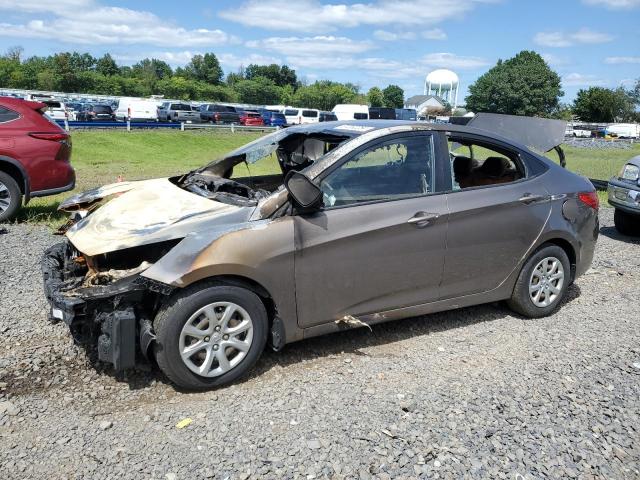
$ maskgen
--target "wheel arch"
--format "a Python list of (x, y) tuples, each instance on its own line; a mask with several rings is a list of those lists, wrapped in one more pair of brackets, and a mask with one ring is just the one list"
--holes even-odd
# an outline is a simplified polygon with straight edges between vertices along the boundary
[(30, 182), (29, 177), (25, 169), (18, 161), (10, 157), (0, 155), (0, 170), (11, 176), (16, 182), (20, 188), (21, 192), (25, 197), (25, 204), (27, 203), (30, 197)]
[(577, 257), (576, 250), (572, 244), (568, 240), (561, 237), (554, 237), (547, 239), (537, 247), (535, 251), (537, 251), (543, 247), (547, 245), (554, 245), (560, 247), (567, 255), (569, 259), (570, 267), (570, 281), (573, 282), (575, 278), (576, 267), (577, 263)]

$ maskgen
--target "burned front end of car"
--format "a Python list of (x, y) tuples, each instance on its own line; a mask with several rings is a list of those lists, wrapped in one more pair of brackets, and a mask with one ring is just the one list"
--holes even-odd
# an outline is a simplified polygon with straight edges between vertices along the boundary
[(79, 252), (66, 240), (49, 248), (42, 259), (42, 268), (45, 294), (50, 304), (50, 320), (54, 322), (62, 321), (68, 325), (75, 342), (86, 347), (91, 351), (97, 347), (98, 360), (113, 364), (117, 371), (135, 366), (138, 351), (146, 356), (154, 338), (151, 321), (164, 298), (172, 292), (172, 287), (139, 275), (155, 261), (167, 253), (178, 241), (173, 241), (133, 248), (94, 257), (88, 257)]

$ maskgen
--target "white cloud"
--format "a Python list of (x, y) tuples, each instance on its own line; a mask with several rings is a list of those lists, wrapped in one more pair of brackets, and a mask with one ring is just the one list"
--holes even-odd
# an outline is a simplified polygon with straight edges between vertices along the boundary
[(245, 67), (251, 64), (259, 65), (282, 64), (282, 60), (278, 58), (256, 54), (252, 54), (244, 56), (240, 56), (228, 53), (222, 53), (216, 56), (225, 69), (237, 69), (241, 67)]
[(220, 12), (220, 17), (245, 25), (259, 28), (305, 32), (324, 32), (356, 27), (362, 25), (382, 26), (387, 25), (432, 25), (450, 19), (457, 18), (473, 9), (477, 5), (483, 3), (492, 3), (498, 0), (376, 0), (369, 3), (357, 3), (353, 4), (339, 3), (324, 4), (317, 0), (249, 0), (234, 9)]
[(370, 41), (355, 41), (346, 37), (324, 36), (316, 36), (314, 37), (272, 37), (257, 41), (250, 41), (245, 44), (249, 47), (262, 49), (275, 52), (289, 56), (323, 56), (330, 57), (334, 54), (341, 55), (346, 55), (362, 53), (375, 47)]
[(564, 57), (563, 57), (550, 53), (542, 53), (541, 55), (543, 58), (547, 63), (548, 64), (552, 66), (561, 66), (566, 65), (570, 62)]
[(605, 63), (614, 65), (615, 64), (640, 64), (640, 57), (634, 56), (615, 56), (613, 57), (609, 57), (605, 58)]
[(583, 0), (583, 4), (584, 3), (588, 5), (599, 6), (603, 6), (607, 8), (617, 10), (632, 9), (640, 6), (640, 0)]
[(600, 86), (605, 84), (606, 82), (594, 75), (586, 75), (578, 73), (572, 73), (567, 75), (562, 78), (562, 83), (564, 87), (571, 86), (579, 87), (594, 86)]
[(568, 47), (580, 44), (595, 44), (606, 43), (612, 41), (614, 37), (608, 34), (594, 31), (587, 28), (583, 28), (573, 33), (557, 32), (539, 32), (534, 37), (534, 42), (539, 45), (549, 47)]
[(460, 69), (476, 69), (488, 66), (489, 62), (484, 58), (472, 56), (460, 56), (450, 53), (433, 53), (422, 57), (421, 62), (426, 65), (443, 68)]
[(0, 11), (27, 13), (34, 18), (24, 23), (16, 23), (0, 22), (0, 36), (55, 40), (73, 44), (122, 45), (138, 44), (165, 47), (195, 47), (214, 46), (236, 42), (236, 38), (220, 30), (198, 29), (185, 29), (157, 16), (150, 12), (119, 7), (103, 6), (92, 0), (57, 0), (49, 2), (0, 0)]
[(375, 30), (373, 34), (374, 37), (379, 40), (384, 41), (410, 40), (414, 40), (416, 38), (416, 34), (413, 32), (408, 32), (396, 33), (383, 30)]
[(433, 40), (445, 40), (447, 39), (447, 35), (443, 30), (439, 28), (434, 28), (436, 29), (425, 30), (427, 31), (422, 32), (421, 36), (426, 39)]

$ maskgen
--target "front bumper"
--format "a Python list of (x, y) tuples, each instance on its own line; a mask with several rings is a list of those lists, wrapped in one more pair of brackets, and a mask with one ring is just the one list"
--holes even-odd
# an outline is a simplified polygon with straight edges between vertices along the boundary
[(68, 241), (53, 246), (46, 251), (41, 263), (45, 295), (50, 305), (50, 321), (62, 321), (67, 324), (76, 343), (89, 348), (97, 348), (98, 358), (102, 361), (113, 364), (117, 371), (135, 366), (137, 352), (145, 354), (153, 338), (150, 319), (157, 308), (161, 286), (137, 274), (122, 278), (106, 285), (88, 286), (82, 285), (88, 268), (78, 261), (78, 254)]

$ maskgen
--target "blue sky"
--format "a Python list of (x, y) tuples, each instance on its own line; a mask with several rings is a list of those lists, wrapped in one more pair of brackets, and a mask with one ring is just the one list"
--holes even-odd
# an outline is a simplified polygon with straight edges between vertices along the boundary
[(359, 2), (340, 0), (208, 0), (144, 0), (133, 2), (109, 0), (0, 0), (0, 51), (20, 44), (25, 50), (25, 55), (46, 55), (60, 51), (87, 51), (98, 57), (108, 51), (121, 63), (131, 64), (145, 57), (161, 58), (174, 66), (183, 65), (194, 53), (215, 52), (227, 73), (252, 63), (285, 63), (295, 68), (300, 78), (310, 81), (325, 79), (358, 83), (364, 91), (374, 85), (398, 84), (405, 89), (406, 96), (422, 93), (424, 75), (435, 68), (450, 68), (460, 75), (462, 91), (500, 58), (507, 58), (524, 49), (532, 49), (542, 54), (563, 79), (566, 101), (572, 100), (578, 89), (594, 85), (612, 87), (627, 85), (640, 76), (640, 0), (363, 0)]

